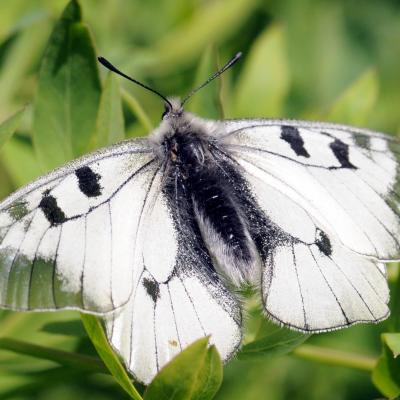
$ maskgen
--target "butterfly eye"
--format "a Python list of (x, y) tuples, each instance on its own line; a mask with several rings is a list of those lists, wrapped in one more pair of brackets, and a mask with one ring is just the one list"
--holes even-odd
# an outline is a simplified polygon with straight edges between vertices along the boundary
[(171, 110), (171, 108), (169, 104), (168, 103), (164, 103), (164, 112), (162, 114), (162, 119), (164, 119), (164, 118)]

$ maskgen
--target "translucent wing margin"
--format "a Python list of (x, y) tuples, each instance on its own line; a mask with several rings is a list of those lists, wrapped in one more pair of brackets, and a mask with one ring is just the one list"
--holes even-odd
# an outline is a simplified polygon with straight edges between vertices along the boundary
[(17, 191), (0, 204), (0, 307), (16, 310), (35, 310), (76, 309), (102, 314), (113, 310), (125, 304), (132, 294), (136, 235), (151, 178), (151, 171), (155, 164), (151, 150), (143, 141), (127, 141), (92, 154), (69, 164)]

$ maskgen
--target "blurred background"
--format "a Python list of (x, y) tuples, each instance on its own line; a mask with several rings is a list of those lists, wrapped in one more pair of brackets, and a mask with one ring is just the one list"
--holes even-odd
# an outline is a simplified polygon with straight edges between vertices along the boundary
[[(103, 55), (123, 70), (167, 95), (183, 95), (238, 51), (243, 51), (243, 59), (220, 79), (199, 93), (188, 105), (189, 109), (209, 118), (268, 117), (330, 120), (367, 127), (392, 134), (400, 133), (400, 3), (395, 0), (338, 1), (318, 0), (170, 0), (166, 1), (114, 0), (82, 0), (83, 19), (90, 28), (98, 55)], [(67, 0), (2, 0), (0, 7), (0, 122), (27, 104), (22, 126), (0, 153), (0, 198), (45, 171), (37, 161), (31, 138), (32, 111), (29, 106), (34, 100), (41, 57), (55, 22), (67, 4)], [(253, 361), (233, 361), (225, 367), (223, 385), (216, 398), (220, 400), (339, 399), (373, 399), (381, 396), (374, 387), (367, 372), (314, 363), (290, 355)], [(86, 374), (45, 361), (4, 351), (0, 349), (0, 399), (87, 399), (99, 400), (127, 398), (111, 377), (100, 374)], [(73, 313), (33, 314), (2, 312), (0, 316), (0, 337), (11, 337), (64, 350), (95, 354), (80, 324), (78, 315)], [(377, 326), (358, 326), (337, 332), (310, 337), (309, 342), (333, 348), (376, 356), (380, 353), (380, 332), (385, 332), (391, 320)], [(138, 103), (132, 107), (124, 101), (125, 130), (128, 137), (144, 135), (159, 121), (164, 106), (158, 98), (140, 88), (119, 80), (121, 87)], [(106, 72), (99, 68), (103, 79)]]

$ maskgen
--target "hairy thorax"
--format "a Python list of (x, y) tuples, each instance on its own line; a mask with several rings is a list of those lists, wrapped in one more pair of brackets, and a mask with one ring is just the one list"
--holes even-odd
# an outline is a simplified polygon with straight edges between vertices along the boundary
[(223, 274), (228, 276), (235, 283), (239, 283), (245, 280), (251, 280), (254, 271), (256, 251), (245, 222), (246, 218), (234, 189), (224, 173), (223, 168), (215, 150), (218, 146), (218, 140), (216, 136), (205, 135), (202, 131), (196, 129), (196, 124), (184, 123), (181, 120), (179, 124), (171, 124), (162, 137), (158, 137), (158, 153), (166, 173), (167, 181), (174, 182), (174, 188), (178, 187), (186, 195), (180, 197), (187, 199), (187, 205), (180, 204), (180, 208), (190, 209), (195, 218), (203, 240), (212, 257), (220, 262), (217, 266)]

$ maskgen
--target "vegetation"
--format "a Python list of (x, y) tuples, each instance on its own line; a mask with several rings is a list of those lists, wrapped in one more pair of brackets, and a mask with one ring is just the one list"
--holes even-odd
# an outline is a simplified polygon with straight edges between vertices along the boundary
[[(108, 73), (96, 63), (96, 55), (104, 55), (123, 70), (168, 95), (184, 95), (239, 50), (244, 52), (244, 59), (218, 80), (197, 94), (188, 104), (188, 109), (204, 117), (216, 118), (253, 117), (259, 116), (329, 120), (372, 128), (396, 134), (400, 127), (398, 108), (400, 101), (400, 5), (391, 0), (357, 2), (342, 0), (334, 2), (303, 0), (216, 0), (160, 1), (86, 0), (80, 5), (77, 0), (3, 0), (0, 24), (0, 186), (1, 197), (50, 169), (89, 151), (125, 138), (145, 135), (159, 122), (163, 104), (157, 97)], [(89, 398), (95, 400), (118, 399), (269, 399), (367, 399), (400, 396), (400, 297), (400, 278), (397, 265), (390, 265), (389, 272), (392, 317), (378, 325), (360, 325), (344, 330), (309, 337), (277, 327), (265, 320), (256, 304), (249, 296), (245, 343), (237, 358), (222, 368), (217, 351), (203, 339), (195, 343), (170, 363), (154, 380), (147, 389), (132, 381), (108, 345), (99, 319), (74, 312), (30, 313), (0, 312), (0, 398), (13, 400)]]

